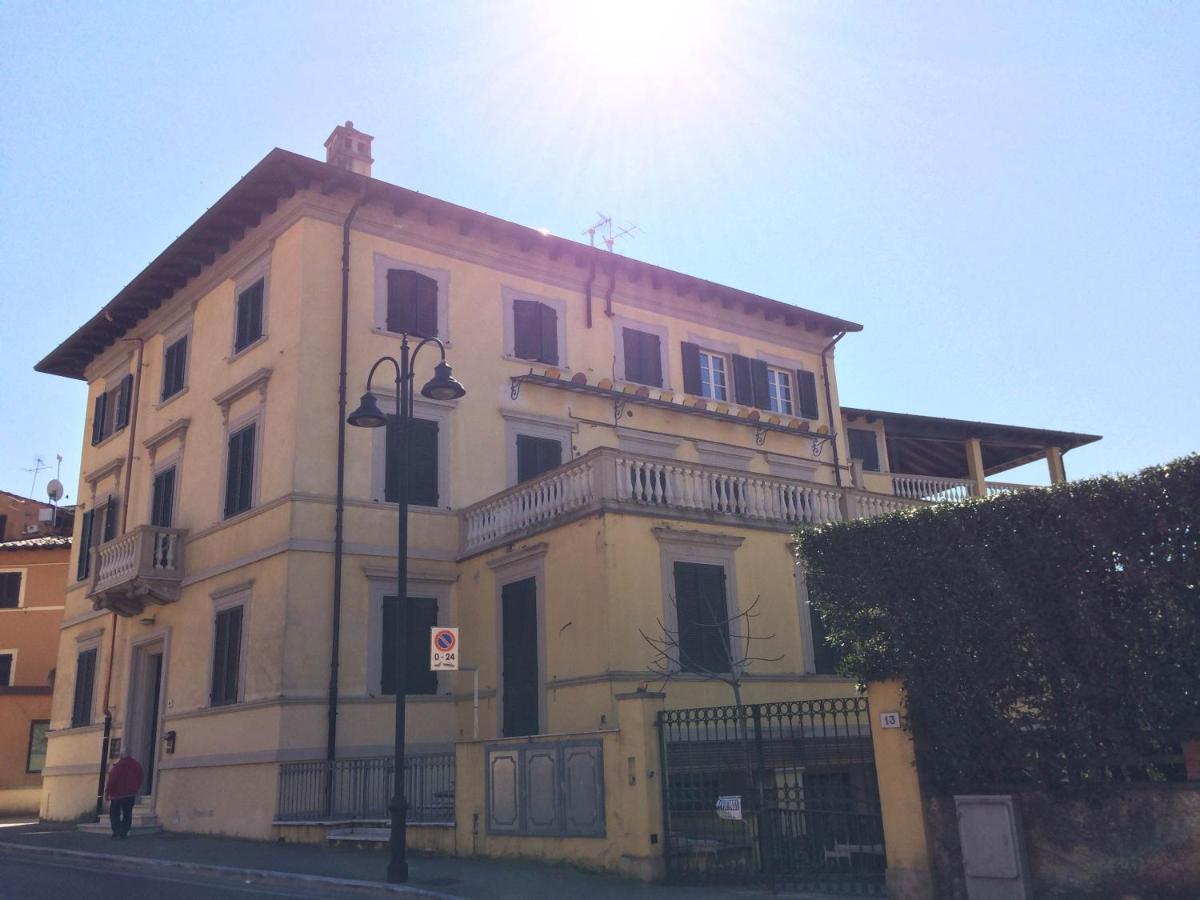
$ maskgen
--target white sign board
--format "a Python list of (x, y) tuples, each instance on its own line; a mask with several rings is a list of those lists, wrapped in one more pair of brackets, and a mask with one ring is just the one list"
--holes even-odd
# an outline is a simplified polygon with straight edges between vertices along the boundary
[(721, 796), (717, 798), (716, 809), (718, 817), (722, 819), (733, 820), (742, 820), (742, 797), (739, 795), (735, 796)]
[(459, 669), (459, 629), (455, 627), (433, 627), (431, 631), (431, 661), (430, 666), (432, 671), (455, 671)]
[(901, 718), (899, 712), (884, 712), (880, 714), (880, 726), (885, 729), (901, 727)]

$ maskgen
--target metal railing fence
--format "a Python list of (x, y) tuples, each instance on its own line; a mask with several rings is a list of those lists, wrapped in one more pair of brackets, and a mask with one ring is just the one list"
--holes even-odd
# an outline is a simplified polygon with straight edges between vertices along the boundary
[[(279, 774), (279, 796), (276, 820), (283, 822), (318, 821), (386, 821), (390, 819), (389, 805), (394, 789), (394, 759), (390, 757), (363, 758), (313, 761), (281, 764)], [(409, 755), (405, 761), (405, 790), (408, 807), (407, 821), (412, 824), (453, 823), (455, 796), (455, 753)]]

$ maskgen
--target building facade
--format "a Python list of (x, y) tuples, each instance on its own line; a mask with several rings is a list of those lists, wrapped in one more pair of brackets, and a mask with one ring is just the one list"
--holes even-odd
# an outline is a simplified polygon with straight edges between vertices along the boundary
[[(1042, 455), (1060, 481), (1061, 455), (1092, 436), (842, 408), (836, 386), (835, 344), (860, 325), (603, 252), (371, 179), (371, 138), (347, 125), (332, 134), (325, 163), (275, 149), (97, 314), (38, 365), (41, 371), (85, 380), (90, 386), (75, 541), (57, 664), (42, 816), (72, 820), (93, 805), (106, 711), (112, 735), (146, 765), (148, 803), (164, 828), (269, 838), (277, 813), (281, 764), (389, 755), (393, 726), (392, 646), (384, 638), (400, 614), (410, 634), (407, 721), (409, 752), (438, 752), (473, 738), (593, 731), (615, 721), (618, 695), (661, 680), (650, 638), (672, 637), (667, 705), (685, 707), (733, 702), (728, 689), (702, 673), (737, 667), (747, 701), (850, 696), (855, 686), (831, 673), (789, 550), (793, 527), (995, 490), (986, 477)], [(456, 402), (416, 398), (408, 469), (389, 457), (389, 430), (345, 427), (377, 358), (398, 353), (403, 335), (438, 338), (467, 394)], [(395, 604), (397, 478), (407, 477), (410, 496), (408, 605)], [(463, 672), (429, 672), (429, 627), (459, 625)], [(394, 388), (386, 369), (372, 388), (380, 408), (395, 414)], [(437, 348), (429, 345), (415, 357), (417, 386), (431, 376)], [(755, 645), (740, 639), (752, 606)]]
[[(36, 814), (39, 808), (58, 647), (71, 545), (70, 536), (50, 535), (0, 542), (0, 816)], [(70, 521), (70, 513), (62, 512), (62, 522)]]

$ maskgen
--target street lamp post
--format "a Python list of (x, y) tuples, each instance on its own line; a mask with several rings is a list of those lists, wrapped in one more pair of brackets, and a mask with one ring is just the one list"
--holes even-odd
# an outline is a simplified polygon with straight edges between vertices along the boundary
[(397, 469), (398, 529), (397, 575), (398, 605), (393, 631), (395, 704), (394, 794), (389, 806), (391, 813), (391, 857), (386, 878), (392, 883), (408, 882), (406, 844), (407, 801), (405, 794), (405, 742), (407, 675), (407, 646), (405, 622), (407, 603), (409, 428), (412, 415), (414, 375), (412, 365), (421, 349), (430, 342), (438, 347), (440, 356), (433, 378), (422, 387), (422, 395), (433, 399), (450, 400), (462, 397), (466, 390), (452, 375), (451, 367), (445, 362), (445, 348), (441, 341), (433, 337), (425, 338), (411, 351), (406, 333), (402, 338), (400, 360), (385, 355), (373, 364), (368, 376), (366, 393), (362, 396), (359, 407), (346, 418), (351, 426), (376, 428), (386, 426), (387, 418), (379, 409), (371, 389), (374, 373), (383, 362), (390, 362), (396, 370), (395, 387), (398, 420), (393, 439), (392, 454)]

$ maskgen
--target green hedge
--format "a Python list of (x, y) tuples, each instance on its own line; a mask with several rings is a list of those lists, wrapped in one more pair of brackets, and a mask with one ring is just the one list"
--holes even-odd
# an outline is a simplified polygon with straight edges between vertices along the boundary
[(1130, 476), (1106, 477), (803, 530), (796, 537), (797, 556), (807, 566), (811, 601), (843, 658), (841, 671), (862, 681), (901, 678), (907, 687), (907, 725), (916, 740), (919, 767), (929, 788), (962, 792), (1031, 782), (1052, 788), (1124, 779), (1163, 778), (1180, 739), (1200, 730), (1200, 454)]

